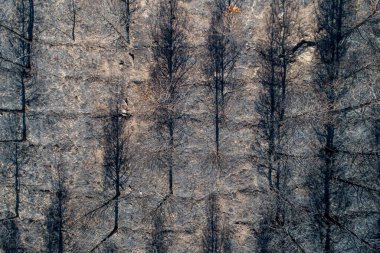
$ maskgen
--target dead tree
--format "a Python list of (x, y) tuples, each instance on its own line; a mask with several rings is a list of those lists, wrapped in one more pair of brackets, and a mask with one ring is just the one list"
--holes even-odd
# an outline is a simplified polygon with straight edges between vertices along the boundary
[(294, 66), (296, 53), (303, 47), (303, 41), (299, 42), (298, 25), (298, 2), (291, 0), (273, 0), (270, 4), (269, 12), (266, 19), (265, 36), (259, 43), (257, 48), (259, 67), (258, 79), (261, 87), (260, 93), (256, 103), (256, 108), (259, 118), (257, 141), (253, 147), (254, 154), (258, 159), (259, 172), (263, 172), (268, 181), (269, 189), (264, 196), (266, 205), (262, 213), (263, 217), (258, 234), (258, 248), (263, 252), (291, 248), (296, 252), (298, 248), (286, 234), (285, 230), (291, 230), (290, 223), (291, 219), (288, 204), (283, 198), (289, 198), (290, 191), (291, 169), (288, 161), (289, 157), (284, 147), (291, 136), (287, 133), (288, 124), (284, 123), (287, 110), (288, 90), (290, 85), (294, 82), (294, 77), (290, 74)]
[(23, 152), (20, 147), (19, 143), (14, 143), (8, 147), (9, 159), (10, 162), (9, 165), (10, 168), (13, 168), (13, 171), (9, 177), (9, 171), (5, 172), (4, 170), (4, 176), (13, 178), (14, 182), (13, 184), (14, 190), (15, 199), (14, 202), (14, 209), (11, 215), (7, 217), (3, 218), (0, 219), (0, 221), (7, 220), (16, 219), (19, 217), (20, 199), (20, 184), (21, 178), (20, 174), (22, 159), (21, 155)]
[(124, 4), (124, 9), (122, 17), (122, 22), (125, 27), (126, 36), (127, 44), (130, 44), (130, 28), (133, 20), (133, 16), (134, 14), (137, 10), (137, 1), (135, 0), (121, 0)]
[[(18, 221), (20, 213), (20, 205), (21, 183), (22, 175), (21, 171), (22, 165), (27, 162), (27, 157), (24, 143), (21, 142), (27, 142), (27, 102), (28, 104), (27, 89), (31, 81), (30, 74), (32, 65), (31, 60), (34, 23), (34, 0), (8, 1), (9, 7), (1, 10), (0, 27), (0, 33), (4, 43), (0, 49), (0, 71), (5, 73), (7, 78), (13, 80), (9, 83), (16, 83), (18, 89), (20, 94), (21, 108), (0, 108), (0, 113), (10, 114), (9, 127), (10, 138), (0, 141), (6, 143), (8, 152), (4, 152), (5, 156), (1, 158), (7, 157), (9, 162), (9, 168), (13, 169), (11, 173), (6, 173), (6, 178), (8, 176), (14, 180), (12, 186), (14, 189), (14, 210), (10, 211), (6, 216), (0, 218), (2, 223), (1, 244), (2, 249), (6, 252), (18, 252), (22, 249), (18, 227)], [(8, 234), (4, 237), (4, 229)], [(12, 13), (6, 13), (11, 10)]]
[(53, 176), (53, 181), (52, 202), (47, 212), (47, 219), (46, 223), (47, 229), (47, 250), (49, 253), (54, 252), (63, 253), (65, 249), (64, 240), (65, 242), (64, 234), (66, 222), (65, 214), (66, 210), (67, 195), (67, 191), (65, 187), (65, 177), (64, 172), (62, 169), (61, 164), (55, 164), (54, 166), (56, 175)]
[(260, 121), (259, 126), (262, 130), (261, 138), (265, 140), (266, 152), (260, 152), (264, 155), (263, 159), (266, 163), (261, 165), (267, 169), (267, 177), (270, 188), (274, 187), (278, 190), (280, 189), (281, 173), (281, 166), (279, 162), (281, 150), (281, 144), (284, 138), (283, 123), (286, 109), (287, 91), (289, 85), (292, 80), (289, 74), (291, 65), (294, 61), (293, 47), (296, 27), (295, 26), (298, 12), (297, 7), (294, 1), (278, 0), (272, 0), (270, 12), (267, 18), (266, 29), (266, 36), (265, 40), (261, 41), (257, 49), (259, 56), (260, 69), (259, 74), (259, 81), (262, 87), (262, 91), (256, 105), (256, 110), (260, 116)]
[[(320, 92), (326, 100), (328, 108), (333, 108), (346, 90), (346, 85), (340, 86), (336, 86), (341, 74), (341, 64), (347, 51), (347, 43), (344, 39), (343, 30), (347, 25), (348, 15), (352, 15), (348, 1), (332, 1), (319, 1), (318, 30), (321, 35), (318, 41), (317, 47), (322, 66), (318, 75), (319, 79), (317, 83)], [(325, 160), (321, 170), (323, 177), (323, 193), (318, 205), (320, 210), (321, 238), (323, 245), (323, 251), (326, 253), (333, 252), (332, 237), (332, 230), (333, 225), (329, 218), (333, 216), (333, 210), (331, 210), (332, 200), (332, 179), (337, 172), (337, 166), (336, 162), (337, 156), (336, 143), (335, 145), (336, 137), (337, 123), (333, 116), (330, 112), (324, 125), (324, 130), (321, 134), (325, 143), (322, 151), (321, 149), (321, 158)]]
[(33, 39), (34, 17), (34, 0), (28, 0), (28, 3), (22, 0), (20, 6), (18, 6), (18, 10), (20, 14), (21, 29), (24, 39), (25, 37), (27, 41), (20, 39), (22, 59), (22, 64), (24, 67), (21, 71), (20, 81), (21, 87), (21, 99), (22, 107), (23, 127), (22, 140), (25, 141), (27, 140), (26, 114), (26, 106), (27, 102), (26, 97), (26, 80), (29, 76), (31, 68), (31, 63), (32, 43)]
[(191, 68), (189, 46), (186, 32), (187, 22), (187, 18), (185, 10), (180, 6), (178, 0), (161, 0), (159, 4), (157, 18), (152, 31), (153, 45), (152, 49), (153, 53), (153, 66), (151, 70), (151, 78), (150, 88), (154, 94), (155, 106), (153, 116), (155, 122), (156, 130), (164, 148), (162, 156), (165, 165), (168, 171), (168, 196), (173, 195), (174, 191), (173, 184), (173, 176), (175, 165), (174, 154), (176, 143), (180, 141), (175, 139), (180, 126), (180, 122), (183, 121), (183, 114), (180, 109), (179, 103), (183, 97), (183, 89), (188, 83), (188, 75)]
[(22, 252), (26, 249), (22, 249), (20, 237), (20, 233), (17, 220), (11, 219), (13, 220), (6, 220), (0, 221), (0, 249), (5, 253), (11, 253)]
[(240, 53), (240, 45), (238, 42), (239, 39), (233, 31), (236, 19), (236, 15), (240, 13), (239, 1), (225, 0), (214, 0), (213, 3), (212, 18), (207, 41), (208, 57), (206, 61), (205, 71), (208, 79), (208, 87), (212, 95), (214, 111), (215, 143), (215, 149), (216, 157), (219, 157), (220, 145), (220, 138), (221, 124), (224, 119), (224, 110), (230, 94), (231, 94), (237, 85), (234, 75), (235, 66)]
[[(34, 23), (34, 0), (20, 0), (14, 2), (16, 12), (15, 15), (15, 20), (0, 20), (0, 29), (7, 34), (9, 48), (5, 49), (5, 52), (0, 52), (0, 63), (4, 63), (7, 67), (3, 70), (15, 73), (18, 77), (17, 81), (20, 87), (21, 99), (21, 109), (0, 109), (0, 112), (16, 113), (22, 115), (22, 134), (21, 138), (13, 141), (27, 141), (27, 135), (26, 117), (27, 111), (27, 85), (30, 81), (32, 47)], [(12, 54), (7, 53), (12, 51)]]
[[(13, 193), (12, 197), (8, 196), (4, 196), (4, 200), (8, 202), (11, 208), (5, 212), (1, 212), (0, 223), (0, 247), (6, 252), (17, 252), (17, 250), (22, 250), (20, 239), (20, 232), (18, 228), (20, 213), (20, 206), (22, 178), (22, 167), (28, 162), (27, 157), (26, 146), (16, 141), (8, 143), (2, 144), (0, 153), (2, 153), (1, 160), (2, 167), (0, 169), (0, 182), (2, 187), (12, 189)], [(20, 136), (21, 129), (19, 127), (21, 118), (16, 115), (12, 115), (8, 121), (9, 125), (7, 127), (11, 136)]]
[(155, 213), (153, 217), (152, 224), (151, 240), (147, 250), (150, 253), (164, 253), (168, 252), (169, 247), (170, 243), (165, 226), (166, 226), (166, 221), (165, 214), (161, 209)]
[(129, 178), (130, 170), (129, 160), (131, 155), (129, 149), (129, 142), (128, 135), (125, 130), (127, 119), (121, 112), (119, 102), (115, 105), (111, 105), (112, 107), (107, 123), (104, 129), (105, 133), (105, 137), (104, 164), (106, 180), (105, 185), (111, 190), (113, 190), (113, 197), (98, 207), (86, 214), (86, 216), (90, 216), (95, 215), (105, 209), (112, 206), (113, 208), (113, 228), (99, 243), (92, 248), (91, 252), (93, 252), (114, 235), (119, 230), (119, 212), (120, 204), (119, 202), (122, 195), (122, 190)]
[(223, 219), (219, 205), (216, 193), (211, 193), (207, 201), (207, 210), (206, 208), (207, 220), (206, 227), (204, 228), (203, 237), (203, 253), (232, 253), (230, 229), (226, 220)]
[[(376, 10), (360, 22), (356, 22), (357, 12), (355, 6), (356, 2), (351, 0), (334, 0), (330, 1), (320, 0), (317, 7), (317, 19), (316, 46), (318, 57), (315, 74), (315, 90), (320, 99), (320, 103), (325, 110), (319, 117), (320, 127), (315, 129), (320, 144), (319, 157), (319, 163), (314, 166), (319, 169), (310, 175), (314, 179), (308, 181), (311, 196), (312, 208), (316, 211), (313, 222), (315, 230), (315, 235), (319, 235), (319, 240), (315, 241), (315, 250), (321, 250), (326, 253), (339, 251), (347, 252), (354, 248), (358, 252), (367, 252), (376, 251), (375, 247), (358, 227), (365, 227), (379, 216), (371, 213), (369, 206), (355, 203), (351, 197), (359, 194), (352, 190), (357, 187), (366, 194), (366, 202), (371, 203), (368, 197), (378, 190), (368, 186), (357, 171), (366, 170), (364, 163), (356, 163), (359, 157), (366, 156), (366, 152), (358, 151), (366, 146), (363, 139), (354, 144), (354, 139), (347, 135), (347, 130), (357, 127), (353, 123), (356, 119), (348, 115), (342, 107), (348, 108), (346, 101), (352, 100), (351, 93), (355, 86), (359, 73), (363, 74), (366, 68), (354, 56), (358, 49), (351, 43), (358, 28), (370, 20)], [(363, 129), (363, 125), (356, 129)], [(348, 147), (353, 149), (348, 152)]]
[(70, 5), (72, 12), (72, 18), (71, 16), (72, 23), (72, 27), (71, 32), (72, 40), (75, 41), (75, 33), (77, 18), (77, 5), (75, 0), (71, 0), (71, 5), (70, 3), (71, 7)]

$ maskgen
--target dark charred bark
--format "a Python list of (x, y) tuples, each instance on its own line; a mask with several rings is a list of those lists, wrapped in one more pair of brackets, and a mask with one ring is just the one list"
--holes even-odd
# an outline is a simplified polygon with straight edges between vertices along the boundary
[(0, 249), (5, 253), (11, 253), (24, 252), (24, 250), (21, 246), (20, 233), (17, 220), (11, 219), (13, 220), (6, 220), (0, 221), (0, 242), (1, 240)]
[(20, 195), (20, 166), (18, 158), (19, 157), (18, 148), (18, 144), (15, 144), (15, 154), (14, 158), (15, 174), (15, 218), (18, 218), (19, 216)]
[(77, 9), (76, 5), (75, 0), (71, 0), (72, 16), (72, 26), (71, 33), (73, 41), (75, 41), (75, 37), (76, 21)]

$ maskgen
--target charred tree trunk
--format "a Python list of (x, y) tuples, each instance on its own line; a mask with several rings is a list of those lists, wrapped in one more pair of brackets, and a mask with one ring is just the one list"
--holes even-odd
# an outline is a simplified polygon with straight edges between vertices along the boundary
[(77, 9), (75, 0), (71, 0), (72, 16), (72, 28), (71, 30), (72, 40), (75, 41), (75, 37), (76, 21)]
[(130, 44), (130, 31), (134, 13), (137, 11), (137, 1), (135, 0), (121, 0), (124, 2), (123, 17), (123, 23), (125, 27), (126, 40), (127, 44)]
[(19, 155), (19, 148), (17, 144), (15, 144), (15, 153), (14, 157), (15, 175), (14, 173), (15, 181), (15, 216), (13, 217), (17, 218), (19, 217), (19, 213), (20, 197), (20, 174)]

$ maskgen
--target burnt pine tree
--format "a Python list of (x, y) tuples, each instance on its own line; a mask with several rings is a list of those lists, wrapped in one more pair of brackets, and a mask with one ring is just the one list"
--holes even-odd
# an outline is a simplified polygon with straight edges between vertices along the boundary
[[(14, 209), (12, 213), (9, 217), (3, 218), (0, 221), (4, 220), (15, 219), (19, 217), (20, 199), (20, 184), (21, 178), (20, 174), (21, 169), (21, 165), (23, 161), (22, 158), (23, 151), (21, 149), (19, 144), (18, 143), (14, 143), (11, 145), (9, 145), (8, 150), (9, 155), (10, 159), (9, 167), (14, 169), (12, 175), (9, 177), (13, 178), (14, 192), (15, 197), (14, 204)], [(9, 172), (5, 173), (9, 175)]]
[(77, 11), (78, 9), (77, 4), (75, 0), (71, 0), (70, 4), (70, 8), (72, 12), (71, 21), (72, 21), (71, 36), (73, 41), (75, 41), (75, 33), (77, 18)]
[(47, 219), (46, 223), (47, 229), (47, 236), (46, 241), (47, 243), (46, 248), (49, 253), (55, 252), (59, 253), (63, 253), (65, 248), (64, 240), (65, 222), (66, 224), (65, 214), (66, 210), (65, 206), (67, 201), (67, 192), (64, 184), (65, 182), (65, 177), (64, 172), (62, 169), (62, 165), (55, 163), (54, 167), (56, 175), (53, 176), (53, 184), (52, 201), (50, 206), (47, 211)]
[(178, 129), (183, 118), (183, 115), (179, 107), (179, 103), (183, 96), (183, 89), (188, 83), (188, 75), (192, 65), (190, 61), (190, 56), (188, 40), (186, 33), (187, 21), (186, 13), (177, 0), (161, 0), (159, 3), (157, 19), (152, 31), (153, 45), (152, 49), (153, 53), (153, 66), (151, 70), (151, 82), (150, 87), (154, 94), (155, 103), (154, 118), (157, 132), (160, 137), (164, 151), (162, 155), (164, 163), (168, 171), (168, 197), (174, 193), (173, 184), (173, 176), (175, 165), (174, 154), (176, 143), (180, 140), (175, 140)]
[(130, 28), (133, 20), (133, 16), (134, 14), (137, 10), (137, 1), (135, 0), (120, 0), (122, 1), (124, 5), (123, 7), (122, 22), (125, 27), (126, 37), (127, 43), (130, 44)]
[[(6, 213), (2, 213), (2, 217), (0, 219), (0, 247), (6, 252), (18, 252), (19, 249), (21, 249), (21, 244), (19, 240), (20, 233), (18, 229), (18, 223), (20, 204), (20, 189), (21, 179), (20, 174), (21, 164), (23, 161), (21, 156), (22, 152), (21, 148), (19, 143), (13, 143), (8, 145), (7, 149), (9, 157), (9, 163), (7, 167), (14, 170), (12, 170), (2, 171), (2, 176), (4, 179), (8, 177), (13, 180), (12, 184), (14, 188), (14, 200), (13, 209)], [(7, 185), (6, 184), (8, 180), (1, 180), (3, 185)]]
[(208, 34), (207, 43), (207, 48), (208, 52), (206, 62), (205, 70), (208, 80), (208, 86), (213, 102), (213, 120), (215, 131), (215, 153), (218, 160), (220, 153), (220, 136), (221, 124), (225, 118), (224, 115), (224, 110), (229, 96), (233, 91), (237, 84), (233, 77), (235, 67), (240, 51), (240, 47), (237, 36), (233, 31), (237, 15), (241, 12), (238, 6), (239, 1), (225, 0), (214, 0), (213, 2), (211, 23)]
[(27, 86), (30, 81), (31, 61), (32, 47), (34, 23), (34, 0), (18, 0), (13, 3), (16, 11), (14, 19), (6, 20), (0, 20), (0, 31), (7, 34), (8, 41), (7, 45), (11, 48), (7, 48), (4, 52), (0, 52), (0, 62), (3, 62), (10, 66), (2, 70), (15, 74), (18, 78), (17, 82), (19, 86), (21, 97), (21, 109), (0, 109), (0, 112), (7, 112), (21, 114), (22, 116), (22, 134), (21, 138), (13, 141), (26, 141), (27, 139), (26, 113), (27, 107)]
[(151, 240), (149, 245), (148, 246), (148, 252), (151, 253), (164, 253), (168, 252), (169, 247), (170, 243), (167, 233), (166, 227), (166, 221), (165, 212), (161, 209), (157, 211), (156, 211), (154, 215), (153, 216), (152, 223)]
[[(17, 252), (18, 250), (22, 250), (22, 244), (20, 241), (20, 233), (18, 228), (18, 224), (20, 215), (20, 202), (22, 178), (22, 166), (27, 163), (27, 157), (26, 146), (16, 141), (16, 142), (7, 143), (3, 144), (1, 151), (3, 155), (2, 158), (2, 166), (0, 172), (1, 177), (0, 182), (3, 187), (11, 186), (13, 193), (13, 197), (4, 196), (4, 199), (8, 198), (11, 208), (5, 212), (1, 212), (0, 223), (0, 247), (6, 252)], [(16, 114), (11, 114), (8, 121), (9, 132), (11, 136), (20, 136), (20, 118)]]
[(91, 252), (93, 252), (101, 246), (106, 241), (112, 237), (119, 230), (120, 206), (119, 202), (122, 195), (122, 190), (129, 178), (130, 172), (129, 160), (130, 160), (129, 140), (128, 135), (125, 131), (126, 123), (128, 119), (125, 115), (121, 114), (120, 106), (117, 102), (115, 106), (111, 104), (111, 109), (107, 124), (104, 129), (105, 135), (104, 165), (106, 178), (105, 184), (113, 193), (114, 196), (100, 206), (86, 214), (86, 216), (95, 214), (109, 207), (113, 206), (113, 228), (97, 245), (92, 248)]
[(294, 55), (292, 51), (293, 48), (294, 24), (296, 20), (297, 8), (293, 1), (279, 0), (272, 0), (270, 12), (267, 18), (266, 29), (266, 39), (260, 43), (257, 49), (259, 56), (260, 69), (259, 74), (259, 81), (262, 87), (262, 91), (256, 104), (256, 110), (260, 116), (259, 126), (262, 131), (260, 138), (264, 139), (266, 148), (263, 152), (259, 152), (259, 155), (265, 163), (261, 165), (266, 168), (268, 181), (270, 188), (274, 187), (279, 191), (281, 179), (281, 167), (280, 163), (281, 143), (284, 136), (283, 124), (286, 108), (287, 89), (291, 80), (289, 74), (290, 66), (294, 61)]
[(11, 253), (24, 252), (25, 248), (24, 250), (21, 245), (20, 235), (20, 232), (18, 226), (18, 221), (14, 219), (10, 219), (12, 220), (4, 220), (0, 221), (0, 249), (5, 253)]
[(263, 252), (293, 247), (295, 252), (301, 248), (290, 235), (285, 233), (285, 228), (288, 232), (291, 221), (290, 212), (288, 204), (284, 199), (290, 198), (289, 182), (291, 174), (288, 159), (284, 145), (289, 137), (287, 133), (287, 125), (285, 120), (289, 86), (293, 83), (294, 79), (290, 74), (297, 52), (306, 43), (313, 45), (314, 43), (304, 41), (298, 42), (298, 2), (291, 0), (271, 0), (270, 9), (266, 20), (265, 37), (259, 43), (257, 50), (260, 67), (258, 77), (262, 89), (256, 102), (256, 111), (259, 116), (259, 131), (257, 141), (253, 147), (255, 155), (258, 159), (259, 170), (263, 171), (268, 181), (269, 191), (264, 191), (271, 196), (265, 196), (268, 210), (263, 211), (264, 221), (259, 225), (262, 231), (258, 233), (258, 246)]
[[(321, 250), (326, 253), (335, 252), (376, 252), (374, 244), (369, 241), (363, 228), (373, 230), (373, 219), (378, 215), (371, 209), (372, 204), (368, 196), (375, 194), (377, 190), (367, 185), (370, 181), (363, 181), (360, 171), (367, 170), (365, 163), (357, 163), (359, 157), (366, 154), (358, 151), (366, 145), (363, 138), (354, 144), (355, 139), (347, 133), (356, 127), (353, 123), (355, 119), (348, 113), (370, 105), (370, 103), (352, 106), (348, 102), (356, 101), (351, 96), (356, 82), (360, 80), (359, 76), (366, 70), (354, 56), (358, 49), (353, 45), (354, 33), (375, 14), (376, 10), (361, 22), (357, 23), (355, 19), (357, 15), (356, 2), (351, 0), (319, 0), (317, 7), (317, 21), (316, 46), (318, 58), (315, 75), (315, 89), (321, 101), (323, 112), (320, 116), (321, 127), (315, 130), (320, 143), (318, 171), (312, 170), (313, 181), (310, 180), (309, 185), (312, 203), (312, 210), (316, 210), (314, 216), (313, 227), (319, 239), (314, 242), (315, 246), (314, 250)], [(359, 126), (356, 131), (363, 131), (363, 126)], [(360, 196), (364, 196), (366, 200), (358, 201)], [(360, 189), (361, 194), (352, 189)]]
[(206, 211), (207, 219), (206, 226), (203, 231), (203, 245), (202, 243), (204, 253), (232, 253), (231, 240), (231, 232), (227, 222), (221, 214), (221, 212), (216, 193), (211, 193), (207, 200), (207, 206)]
[[(15, 219), (19, 217), (20, 201), (21, 172), (22, 165), (26, 163), (26, 152), (25, 148), (22, 143), (15, 142), (11, 143), (7, 143), (4, 147), (3, 158), (4, 164), (4, 168), (2, 168), (3, 179), (7, 180), (2, 183), (6, 185), (8, 180), (6, 179), (10, 178), (13, 180), (14, 194), (14, 209), (11, 215), (8, 215), (8, 217), (0, 218), (0, 221), (5, 220), (11, 219)], [(9, 117), (8, 124), (9, 132), (11, 136), (19, 136), (19, 126), (20, 118), (13, 114)]]
[(25, 141), (27, 140), (26, 112), (27, 99), (26, 96), (26, 87), (30, 73), (31, 67), (32, 42), (33, 40), (34, 16), (34, 0), (30, 0), (26, 1), (22, 0), (17, 9), (18, 10), (20, 19), (22, 36), (24, 39), (19, 38), (20, 47), (21, 49), (20, 54), (22, 57), (22, 66), (20, 75), (21, 93), (22, 115), (23, 120), (21, 125), (23, 125), (22, 140)]

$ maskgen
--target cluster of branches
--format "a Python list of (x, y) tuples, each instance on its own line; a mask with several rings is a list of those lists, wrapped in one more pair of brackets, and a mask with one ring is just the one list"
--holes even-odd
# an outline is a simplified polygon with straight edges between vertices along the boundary
[(101, 14), (100, 15), (112, 32), (116, 33), (118, 38), (123, 42), (123, 45), (129, 45), (131, 41), (131, 27), (134, 21), (136, 12), (138, 11), (138, 0), (119, 0), (117, 1), (107, 1), (105, 2), (101, 1), (99, 7), (102, 8), (98, 11), (104, 12), (104, 10), (109, 10), (109, 13)]

